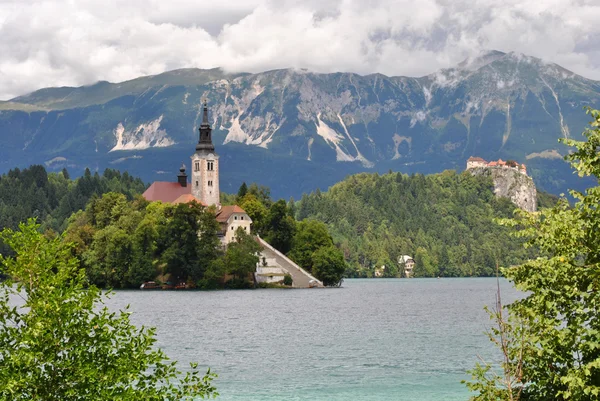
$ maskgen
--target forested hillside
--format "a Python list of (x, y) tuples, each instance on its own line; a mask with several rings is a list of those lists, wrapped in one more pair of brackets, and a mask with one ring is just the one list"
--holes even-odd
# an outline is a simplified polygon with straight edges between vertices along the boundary
[[(446, 171), (439, 174), (424, 176), (419, 174), (411, 176), (398, 173), (389, 173), (384, 175), (364, 173), (352, 176), (330, 188), (328, 192), (316, 192), (304, 196), (296, 205), (297, 219), (317, 219), (327, 224), (336, 244), (340, 247), (351, 267), (350, 276), (371, 277), (376, 269), (385, 266), (384, 276), (397, 276), (399, 267), (397, 261), (400, 255), (411, 255), (416, 261), (415, 275), (428, 277), (437, 276), (485, 276), (494, 274), (496, 263), (507, 266), (521, 262), (531, 250), (524, 250), (519, 241), (509, 236), (508, 229), (493, 223), (495, 218), (512, 216), (515, 207), (508, 199), (494, 198), (493, 185), (490, 179), (452, 171)], [(542, 193), (541, 199), (545, 205), (552, 203), (552, 199)]]
[(0, 176), (0, 230), (7, 227), (14, 229), (21, 223), (34, 216), (44, 229), (51, 229), (61, 233), (66, 227), (66, 219), (70, 217), (72, 213), (84, 208), (91, 198), (109, 192), (116, 192), (124, 194), (131, 200), (136, 194), (141, 194), (145, 189), (145, 184), (138, 178), (134, 178), (126, 172), (122, 174), (117, 170), (106, 169), (102, 175), (96, 173), (92, 174), (88, 168), (82, 177), (71, 181), (68, 171), (64, 169), (58, 173), (48, 173), (42, 165), (34, 165), (22, 170), (16, 168)]

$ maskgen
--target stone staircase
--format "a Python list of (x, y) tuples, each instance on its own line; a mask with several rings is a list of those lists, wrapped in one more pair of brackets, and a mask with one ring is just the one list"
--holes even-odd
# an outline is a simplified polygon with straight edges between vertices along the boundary
[(275, 260), (277, 265), (283, 270), (291, 275), (293, 280), (293, 284), (292, 287), (297, 288), (324, 287), (323, 286), (322, 282), (318, 280), (308, 272), (296, 264), (257, 235), (256, 240), (263, 248), (260, 257), (261, 262), (264, 256), (268, 260)]

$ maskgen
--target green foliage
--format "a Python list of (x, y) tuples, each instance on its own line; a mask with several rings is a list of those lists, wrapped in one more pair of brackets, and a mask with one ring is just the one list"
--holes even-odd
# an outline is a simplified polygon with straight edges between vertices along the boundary
[(297, 223), (295, 232), (292, 243), (292, 248), (288, 256), (307, 271), (312, 271), (312, 256), (314, 252), (323, 247), (328, 247), (333, 246), (333, 242), (327, 227), (324, 223), (314, 220), (308, 219)]
[(400, 255), (409, 255), (415, 258), (416, 264), (414, 273), (416, 277), (450, 276), (488, 276), (494, 274), (496, 258), (506, 265), (516, 264), (535, 254), (533, 249), (526, 250), (521, 247), (522, 240), (509, 236), (509, 229), (494, 224), (493, 219), (511, 217), (516, 207), (507, 199), (496, 198), (493, 193), (493, 184), (490, 178), (472, 176), (467, 172), (446, 171), (439, 174), (424, 176), (419, 174), (411, 176), (395, 173), (382, 175), (365, 173), (352, 176), (330, 188), (328, 192), (322, 193), (318, 191), (304, 196), (296, 205), (298, 220), (309, 218), (325, 222), (335, 243), (342, 251), (350, 266), (347, 276), (371, 277), (376, 269), (386, 265), (385, 274), (391, 276), (400, 274), (397, 261)]
[(267, 208), (255, 195), (251, 194), (247, 194), (241, 198), (239, 204), (242, 209), (244, 209), (252, 221), (252, 231), (256, 234), (264, 236), (266, 228), (267, 220), (269, 214), (269, 210)]
[[(161, 227), (157, 246), (161, 261), (165, 266), (164, 273), (170, 274), (172, 280), (176, 282), (184, 281), (189, 276), (196, 280), (202, 277), (203, 261), (200, 254), (201, 250), (201, 237), (199, 233), (201, 226), (201, 217), (205, 212), (203, 207), (195, 202), (187, 204), (183, 203), (167, 208), (167, 223)], [(215, 249), (217, 244), (216, 230), (213, 231), (210, 243)], [(215, 215), (211, 213), (213, 221)]]
[(285, 274), (283, 280), (283, 284), (287, 286), (292, 286), (293, 284), (293, 279), (291, 275), (289, 274)]
[(262, 248), (251, 235), (246, 232), (243, 228), (239, 227), (236, 232), (235, 240), (228, 245), (224, 257), (223, 262), (226, 272), (241, 280), (245, 280), (250, 274), (253, 274), (259, 261), (258, 255)]
[(66, 240), (74, 243), (73, 254), (81, 258), (89, 279), (94, 284), (101, 287), (120, 288), (137, 288), (145, 281), (153, 280), (160, 274), (168, 274), (171, 280), (177, 283), (189, 280), (193, 282), (203, 279), (206, 271), (210, 269), (210, 279), (218, 279), (214, 276), (221, 272), (213, 265), (220, 256), (219, 241), (217, 234), (219, 226), (212, 208), (205, 208), (194, 202), (187, 204), (170, 205), (157, 202), (150, 203), (140, 198), (129, 202), (122, 194), (108, 193), (99, 198), (94, 198), (83, 211), (73, 215), (65, 232)]
[(287, 205), (284, 200), (279, 200), (270, 207), (265, 228), (265, 240), (282, 253), (288, 253), (292, 247), (292, 243), (295, 231), (295, 221), (293, 217), (289, 215)]
[(248, 190), (247, 184), (244, 182), (243, 182), (238, 191), (237, 198), (240, 199), (241, 199), (247, 194)]
[[(80, 269), (78, 261), (72, 256), (70, 247), (58, 237), (50, 239), (38, 233), (39, 226), (31, 220), (27, 224), (21, 223), (18, 231), (3, 229), (0, 236), (16, 253), (16, 257), (0, 257), (1, 270), (12, 279), (0, 283), (0, 399), (16, 401), (23, 400), (103, 401), (112, 400), (188, 400), (216, 396), (212, 381), (214, 374), (201, 375), (195, 363), (184, 376), (162, 351), (153, 349), (155, 342), (155, 329), (137, 328), (130, 323), (128, 311), (113, 313), (103, 306), (103, 293), (94, 286), (88, 286), (84, 271)], [(14, 304), (15, 299), (23, 300)]]
[(583, 132), (588, 141), (582, 142), (569, 139), (564, 142), (577, 149), (567, 157), (580, 176), (593, 176), (597, 185), (584, 193), (570, 192), (577, 202), (571, 208), (565, 199), (554, 207), (534, 214), (519, 213), (516, 218), (503, 220), (503, 224), (519, 229), (516, 235), (527, 239), (527, 245), (541, 249), (544, 256), (532, 259), (520, 265), (504, 269), (504, 275), (527, 296), (507, 306), (509, 318), (506, 323), (497, 313), (491, 317), (499, 323), (499, 328), (491, 333), (491, 337), (501, 348), (504, 355), (503, 372), (499, 374), (488, 364), (480, 364), (472, 371), (473, 381), (467, 385), (481, 394), (471, 398), (475, 400), (502, 399), (589, 401), (600, 399), (600, 321), (597, 314), (600, 309), (600, 237), (597, 230), (600, 225), (600, 187), (597, 182), (600, 177), (600, 110), (587, 110), (593, 116), (592, 127)]
[(340, 285), (346, 268), (346, 263), (340, 250), (334, 246), (327, 247), (323, 247), (314, 252), (312, 256), (312, 271), (316, 278), (323, 282), (324, 286), (335, 286)]
[(44, 167), (39, 165), (33, 165), (28, 168), (21, 170), (17, 168), (0, 177), (0, 229), (7, 228), (16, 229), (19, 223), (25, 221), (31, 217), (36, 217), (44, 229), (51, 229), (58, 232), (62, 232), (66, 226), (66, 220), (75, 212), (84, 208), (90, 199), (108, 192), (115, 192), (123, 194), (130, 200), (145, 190), (145, 184), (139, 179), (133, 178), (126, 172), (122, 174), (117, 170), (106, 169), (102, 175), (93, 174), (87, 169), (85, 175), (75, 180), (70, 180), (68, 171), (64, 168), (61, 173), (47, 173)]

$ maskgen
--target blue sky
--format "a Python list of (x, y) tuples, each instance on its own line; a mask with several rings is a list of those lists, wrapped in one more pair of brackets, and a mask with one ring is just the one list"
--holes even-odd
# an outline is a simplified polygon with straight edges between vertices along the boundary
[(0, 0), (0, 99), (6, 99), (48, 86), (80, 86), (103, 80), (115, 82), (183, 67), (213, 68), (221, 67), (227, 70), (255, 72), (278, 68), (305, 68), (317, 72), (349, 71), (364, 74), (377, 72), (389, 75), (422, 76), (457, 63), (484, 50), (512, 51), (538, 57), (556, 63), (586, 77), (600, 80), (600, 0), (368, 0), (310, 0), (300, 1), (278, 0), (222, 0), (218, 1), (174, 0)]

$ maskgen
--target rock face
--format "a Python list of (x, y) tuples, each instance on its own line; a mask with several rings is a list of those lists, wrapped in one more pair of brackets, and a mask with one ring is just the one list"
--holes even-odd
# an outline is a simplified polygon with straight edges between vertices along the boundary
[(536, 211), (537, 207), (537, 193), (535, 185), (532, 178), (521, 172), (508, 168), (500, 168), (489, 167), (485, 168), (475, 168), (470, 170), (473, 175), (491, 176), (494, 184), (494, 192), (497, 197), (502, 197), (509, 198), (515, 205), (524, 210), (530, 212)]
[(57, 171), (67, 166), (73, 175), (81, 174), (86, 167), (101, 171), (107, 167), (125, 170), (150, 182), (165, 179), (161, 174), (175, 174), (198, 137), (204, 98), (208, 101), (214, 140), (229, 168), (222, 172), (223, 192), (235, 192), (242, 181), (257, 182), (273, 187), (275, 197), (299, 196), (318, 187), (324, 189), (347, 175), (363, 171), (400, 171), (406, 173), (430, 173), (462, 167), (466, 156), (476, 154), (489, 160), (500, 158), (527, 161), (529, 172), (541, 188), (556, 193), (565, 192), (572, 184), (570, 167), (559, 158), (569, 150), (558, 139), (582, 132), (588, 121), (582, 106), (600, 107), (600, 82), (587, 79), (543, 60), (519, 54), (492, 51), (450, 68), (422, 77), (398, 77), (375, 74), (363, 76), (350, 73), (322, 74), (290, 69), (248, 74), (212, 70), (182, 69), (114, 84), (105, 82), (77, 88), (46, 88), (0, 104), (0, 174), (11, 168), (43, 163)]

